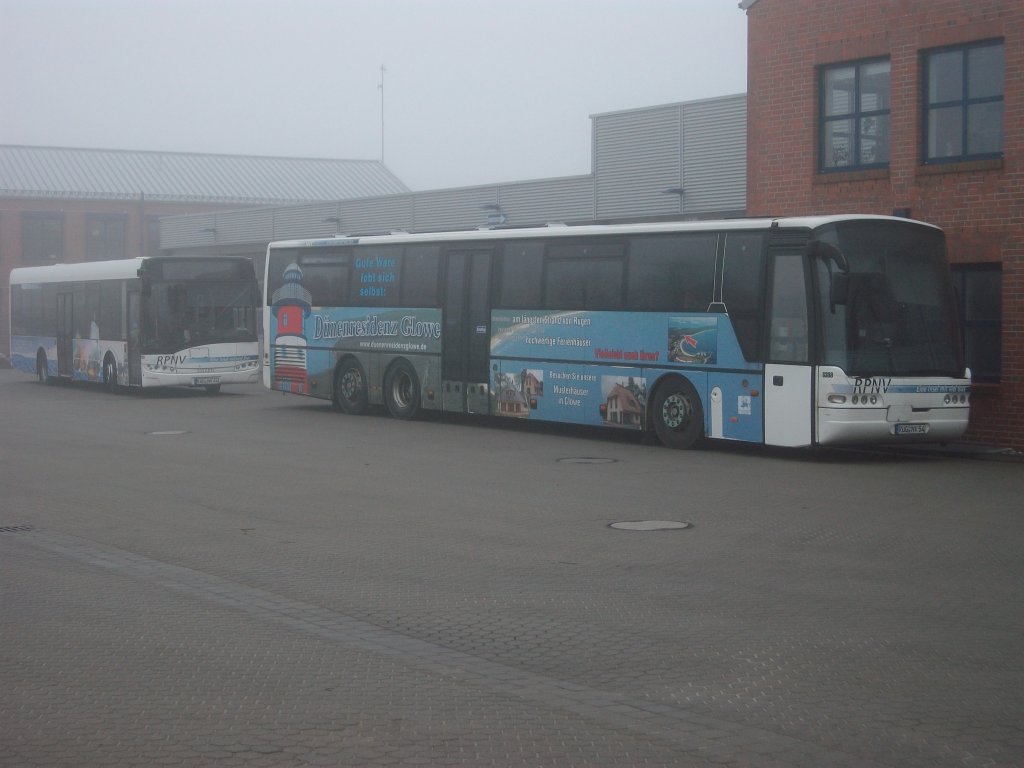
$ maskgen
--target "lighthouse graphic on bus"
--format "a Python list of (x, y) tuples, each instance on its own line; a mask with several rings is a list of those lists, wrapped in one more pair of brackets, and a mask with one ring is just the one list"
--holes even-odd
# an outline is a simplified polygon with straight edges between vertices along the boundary
[(272, 311), (275, 324), (273, 355), (273, 388), (287, 392), (303, 394), (308, 393), (307, 342), (305, 331), (305, 320), (311, 313), (311, 294), (301, 285), (302, 272), (298, 264), (292, 263), (284, 270), (283, 285), (272, 294)]

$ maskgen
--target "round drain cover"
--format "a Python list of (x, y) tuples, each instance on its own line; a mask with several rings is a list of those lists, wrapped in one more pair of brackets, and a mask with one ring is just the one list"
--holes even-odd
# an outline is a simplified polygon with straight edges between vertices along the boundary
[(159, 436), (180, 435), (187, 434), (188, 430), (165, 430), (163, 431), (155, 431), (147, 433), (153, 436)]
[(673, 530), (690, 528), (692, 524), (688, 522), (674, 521), (645, 520), (647, 521), (628, 521), (612, 523), (609, 527), (621, 530), (645, 531), (664, 530)]
[(596, 464), (615, 463), (618, 461), (612, 458), (592, 457), (568, 457), (558, 459), (557, 461), (562, 463), (583, 464)]

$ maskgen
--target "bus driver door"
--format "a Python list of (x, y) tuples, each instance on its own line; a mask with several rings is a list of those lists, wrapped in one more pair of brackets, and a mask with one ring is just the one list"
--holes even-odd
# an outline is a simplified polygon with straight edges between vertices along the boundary
[(805, 263), (805, 245), (792, 247), (776, 247), (768, 249), (771, 261), (767, 361), (764, 374), (764, 392), (765, 444), (794, 447), (811, 445), (813, 437), (813, 371), (810, 354), (808, 284)]
[(141, 328), (142, 322), (140, 292), (134, 288), (129, 288), (127, 292), (127, 360), (129, 384), (135, 386), (141, 386), (142, 382), (141, 361), (141, 345), (142, 337)]
[(73, 316), (73, 294), (69, 292), (61, 292), (56, 294), (57, 306), (57, 366), (58, 376), (69, 377), (73, 375), (73, 337), (74, 333)]
[(444, 284), (442, 354), (442, 402), (444, 410), (485, 414), (489, 412), (489, 383), (490, 298), (489, 294), (491, 259), (490, 250), (451, 250), (447, 252)]

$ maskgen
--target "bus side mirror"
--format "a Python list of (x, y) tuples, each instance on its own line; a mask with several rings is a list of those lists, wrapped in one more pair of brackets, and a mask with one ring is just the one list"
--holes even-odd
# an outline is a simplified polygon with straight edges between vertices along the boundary
[(837, 247), (833, 245), (819, 240), (814, 242), (811, 248), (811, 256), (824, 262), (834, 262), (841, 272), (846, 273), (849, 271), (849, 265), (845, 254)]

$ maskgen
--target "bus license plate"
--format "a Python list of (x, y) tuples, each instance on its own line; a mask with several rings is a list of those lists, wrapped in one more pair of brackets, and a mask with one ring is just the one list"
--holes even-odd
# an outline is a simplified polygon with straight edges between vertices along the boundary
[(926, 434), (928, 431), (928, 424), (913, 424), (901, 423), (895, 425), (895, 435), (915, 435)]
[(198, 386), (219, 384), (220, 380), (218, 376), (199, 376), (193, 378), (193, 386)]

